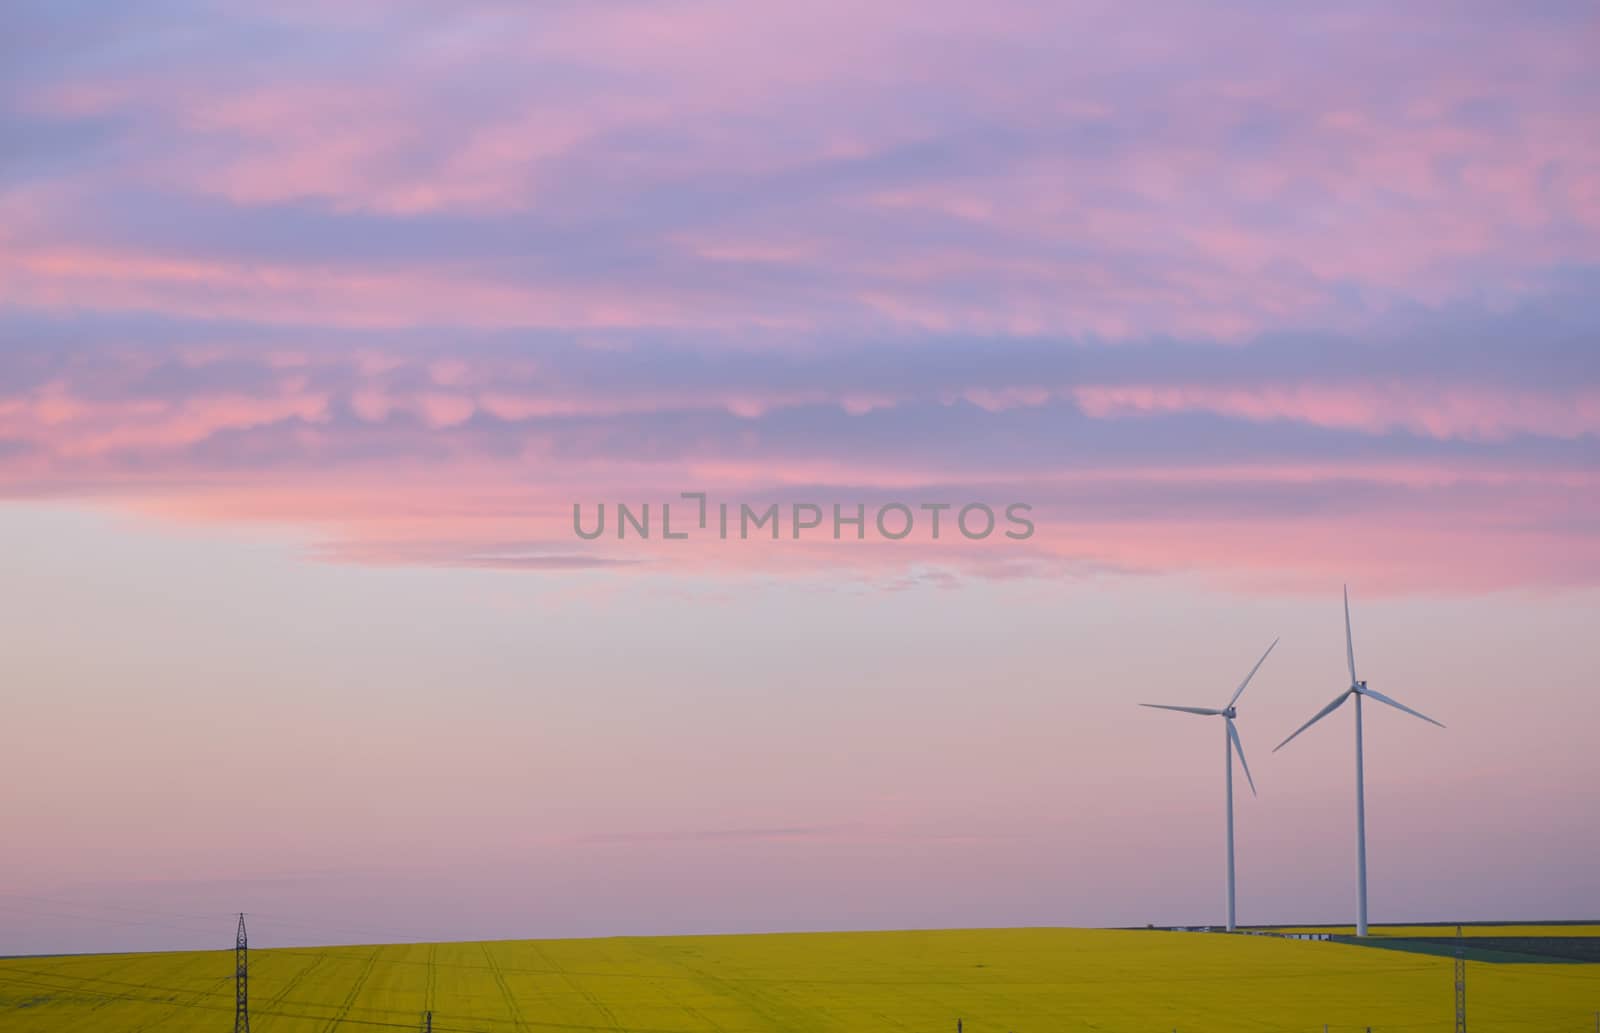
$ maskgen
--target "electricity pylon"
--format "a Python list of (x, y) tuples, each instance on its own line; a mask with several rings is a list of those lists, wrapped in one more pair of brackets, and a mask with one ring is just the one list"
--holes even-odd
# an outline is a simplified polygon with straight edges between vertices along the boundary
[(236, 941), (236, 1006), (235, 1033), (249, 1033), (250, 1028), (248, 1006), (248, 943), (244, 914), (240, 912)]

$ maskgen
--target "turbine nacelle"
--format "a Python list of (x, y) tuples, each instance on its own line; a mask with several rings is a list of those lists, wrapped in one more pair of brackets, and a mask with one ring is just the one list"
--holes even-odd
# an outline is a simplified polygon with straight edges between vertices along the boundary
[(1281, 749), (1307, 729), (1337, 709), (1352, 696), (1363, 697), (1382, 703), (1442, 728), (1443, 724), (1375, 690), (1370, 689), (1366, 681), (1356, 677), (1353, 653), (1353, 639), (1350, 622), (1347, 589), (1345, 599), (1345, 615), (1347, 646), (1347, 660), (1351, 681), (1349, 687), (1277, 746), (1273, 752)]

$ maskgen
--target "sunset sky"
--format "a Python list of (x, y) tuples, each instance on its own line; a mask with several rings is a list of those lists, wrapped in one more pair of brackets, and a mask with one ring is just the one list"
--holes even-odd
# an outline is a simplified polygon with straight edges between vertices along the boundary
[[(1349, 582), (1360, 676), (1450, 727), (1368, 709), (1367, 780), (1372, 919), (1600, 918), (1600, 633), (1600, 18), (1591, 4), (1161, 4), (660, 0), (20, 3), (0, 7), (0, 795), (0, 953), (231, 944), (230, 912), (252, 911), (261, 943), (873, 927), (1221, 922), (1223, 901), (1221, 725), (1133, 704), (1221, 705), (1273, 637), (1283, 640), (1241, 702), (1240, 729), (1261, 797), (1239, 799), (1239, 917), (1245, 923), (1354, 919), (1353, 729), (1342, 711), (1278, 754), (1270, 748), (1346, 686), (1340, 586)], [(682, 503), (684, 491), (739, 505), (1029, 504), (1031, 538), (804, 541), (582, 541), (572, 507)]]

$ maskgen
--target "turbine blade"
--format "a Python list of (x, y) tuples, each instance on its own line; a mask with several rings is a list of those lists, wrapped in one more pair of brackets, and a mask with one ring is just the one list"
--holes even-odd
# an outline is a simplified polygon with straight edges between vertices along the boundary
[(1218, 709), (1169, 705), (1160, 705), (1143, 703), (1139, 705), (1144, 707), (1182, 712), (1206, 716), (1218, 716), (1223, 712)]
[(1275, 647), (1279, 640), (1275, 639), (1241, 683), (1226, 706), (1232, 707), (1256, 673), (1266, 658)]
[(1363, 694), (1437, 726), (1443, 728), (1447, 726), (1435, 720), (1382, 694), (1370, 689), (1364, 689)]
[(1348, 600), (1348, 589), (1347, 584), (1344, 588), (1344, 610), (1347, 638), (1347, 655), (1351, 684), (1355, 686), (1358, 682), (1353, 656), (1353, 641)]
[(1232, 740), (1240, 762), (1252, 792), (1253, 797), (1257, 795), (1256, 791), (1245, 756), (1240, 738), (1233, 720), (1229, 718), (1227, 722), (1229, 734)]
[(1353, 690), (1347, 689), (1321, 710), (1276, 747), (1273, 752), (1280, 750), (1292, 740), (1321, 719), (1334, 711), (1346, 700)]

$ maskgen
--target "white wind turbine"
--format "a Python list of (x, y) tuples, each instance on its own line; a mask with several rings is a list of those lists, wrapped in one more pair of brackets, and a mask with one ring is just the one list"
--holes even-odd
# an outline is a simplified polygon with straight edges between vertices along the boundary
[(1355, 698), (1356, 788), (1358, 905), (1357, 936), (1368, 935), (1365, 817), (1364, 808), (1363, 740), (1362, 733), (1362, 697), (1369, 697), (1442, 728), (1443, 724), (1368, 687), (1365, 681), (1358, 680), (1353, 659), (1353, 641), (1349, 613), (1347, 585), (1344, 590), (1344, 603), (1348, 661), (1351, 684), (1347, 689), (1276, 747), (1273, 752), (1277, 752), (1312, 725), (1337, 709), (1349, 698)]
[(1238, 687), (1226, 705), (1220, 709), (1171, 705), (1139, 704), (1150, 708), (1176, 711), (1205, 716), (1222, 716), (1225, 721), (1226, 769), (1227, 893), (1227, 931), (1236, 932), (1233, 785), (1233, 752), (1237, 748), (1239, 760), (1254, 796), (1256, 792), (1234, 721), (1237, 714), (1235, 703), (1277, 643), (1276, 638)]

